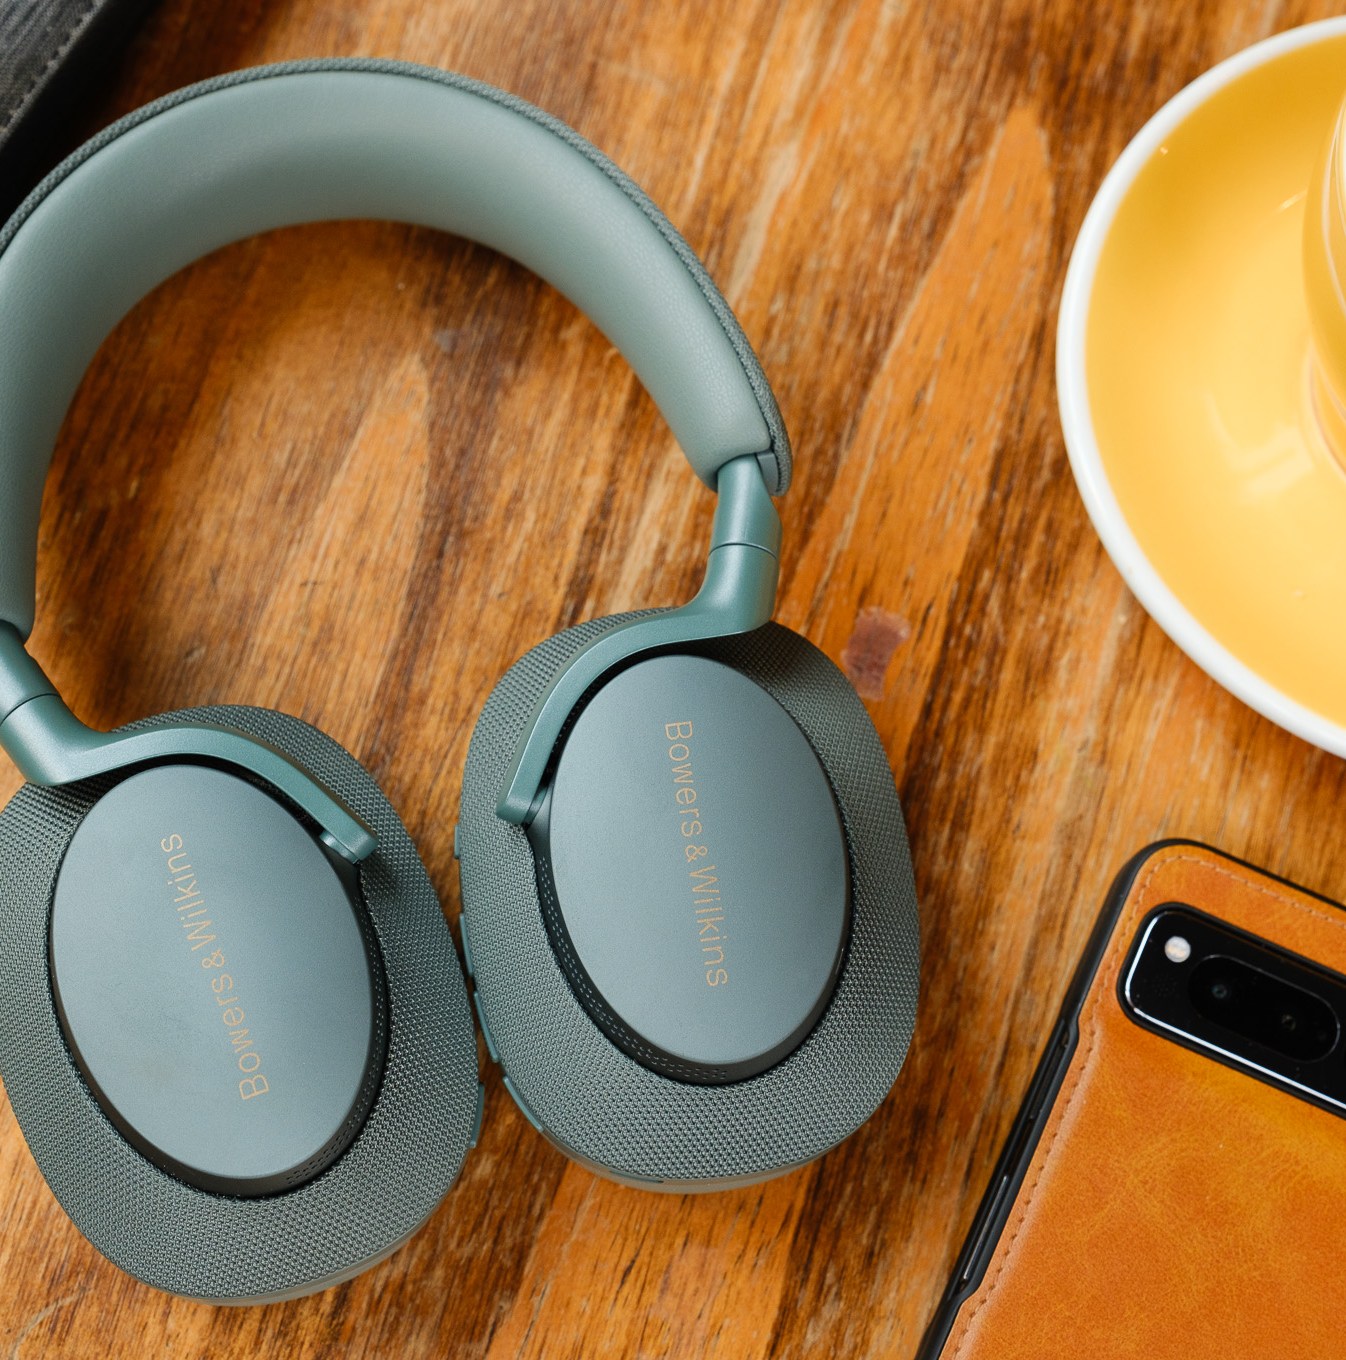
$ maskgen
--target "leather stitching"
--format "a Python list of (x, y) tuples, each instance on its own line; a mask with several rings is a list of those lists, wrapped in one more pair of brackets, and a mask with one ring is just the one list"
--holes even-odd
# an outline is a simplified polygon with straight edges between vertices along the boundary
[[(1039, 1165), (1026, 1194), (1019, 1198), (1012, 1216), (1014, 1228), (1007, 1238), (1003, 1233), (995, 1251), (999, 1259), (994, 1274), (973, 1307), (954, 1324), (961, 1331), (955, 1349), (949, 1353), (949, 1360), (958, 1360), (963, 1355), (977, 1315), (990, 1300), (1005, 1273), (1015, 1241), (1026, 1224), (1035, 1195), (1051, 1162), (1060, 1134), (1080, 1092), (1101, 1034), (1103, 1001), (1113, 994), (1127, 949), (1110, 949), (1110, 959), (1089, 991), (1088, 1045), (1072, 1064), (1072, 1072), (1053, 1109), (1053, 1126), (1049, 1139), (1033, 1154)], [(1238, 883), (1242, 887), (1320, 921), (1340, 931), (1346, 931), (1346, 917), (1340, 912), (1330, 912), (1310, 899), (1305, 899), (1264, 882), (1252, 882), (1220, 863), (1187, 852), (1158, 856), (1140, 881), (1114, 927), (1112, 939), (1129, 938), (1135, 923), (1150, 906), (1147, 896), (1156, 875), (1166, 867), (1186, 862)]]

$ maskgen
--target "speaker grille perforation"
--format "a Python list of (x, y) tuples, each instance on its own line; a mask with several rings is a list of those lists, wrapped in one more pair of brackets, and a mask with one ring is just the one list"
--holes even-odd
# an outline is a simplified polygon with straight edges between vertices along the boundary
[(818, 753), (839, 800), (854, 876), (851, 944), (832, 1002), (803, 1045), (776, 1066), (747, 1081), (724, 1086), (692, 1085), (649, 1070), (608, 1040), (579, 1003), (556, 959), (543, 918), (527, 834), (494, 815), (501, 776), (538, 695), (561, 663), (613, 620), (599, 620), (554, 636), (524, 656), (495, 687), (473, 736), (465, 775), (460, 827), (464, 909), (470, 920), (478, 993), (502, 1062), (518, 1091), (558, 1144), (582, 1160), (632, 1179), (695, 1184), (756, 1178), (818, 1156), (857, 1128), (885, 1098), (903, 1063), (914, 1023), (918, 981), (917, 909), (906, 834), (885, 753), (860, 699), (832, 663), (803, 638), (777, 625), (700, 647), (702, 654), (736, 667), (765, 688), (793, 717)]
[(64, 851), (80, 821), (108, 783), (100, 780), (62, 790), (23, 787), (0, 816), (0, 1003), (7, 1021), (0, 1070), (16, 1116), (43, 1175), (80, 1230), (117, 1265), (158, 1288), (205, 1299), (254, 1300), (302, 1293), (344, 1279), (395, 1249), (431, 1214), (458, 1175), (473, 1135), (478, 1087), (476, 1042), (458, 958), (436, 896), (406, 830), (369, 775), (335, 742), (298, 720), (260, 709), (226, 707), (194, 709), (135, 724), (142, 727), (183, 720), (212, 721), (250, 732), (285, 750), (337, 792), (375, 828), (380, 848), (360, 869), (361, 888), (385, 967), (390, 1016), (386, 1065), (374, 1107), (350, 1148), (324, 1174), (298, 1188), (262, 1199), (234, 1199), (191, 1188), (148, 1162), (119, 1136), (84, 1085), (65, 1047), (48, 978), (46, 938), (51, 896)]

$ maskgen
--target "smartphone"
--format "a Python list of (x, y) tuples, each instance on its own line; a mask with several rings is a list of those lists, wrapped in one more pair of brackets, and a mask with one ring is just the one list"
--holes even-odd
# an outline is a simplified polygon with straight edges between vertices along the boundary
[(1338, 1360), (1346, 1354), (1346, 911), (1339, 905), (1203, 845), (1172, 841), (1150, 846), (1127, 863), (1110, 893), (919, 1355), (919, 1360), (1157, 1360)]

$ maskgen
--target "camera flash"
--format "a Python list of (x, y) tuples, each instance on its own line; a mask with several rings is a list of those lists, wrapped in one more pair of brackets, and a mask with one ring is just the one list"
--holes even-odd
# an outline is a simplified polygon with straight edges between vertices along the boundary
[(1186, 939), (1175, 934), (1165, 942), (1164, 953), (1167, 959), (1174, 963), (1183, 963), (1190, 957), (1191, 951), (1190, 945)]

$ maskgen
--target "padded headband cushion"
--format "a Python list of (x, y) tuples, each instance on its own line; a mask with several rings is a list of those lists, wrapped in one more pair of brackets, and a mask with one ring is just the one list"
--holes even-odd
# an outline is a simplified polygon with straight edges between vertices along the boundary
[(571, 129), (516, 97), (446, 72), (396, 62), (344, 60), (259, 67), (194, 86), (155, 102), (108, 128), (46, 178), (0, 235), (0, 615), (26, 636), (32, 625), (37, 520), (45, 474), (64, 413), (101, 340), (139, 298), (175, 271), (221, 245), (282, 225), (342, 218), (383, 218), (434, 227), (489, 245), (529, 267), (574, 301), (619, 348), (656, 401), (699, 476), (713, 487), (717, 470), (733, 458), (756, 453), (773, 494), (786, 490), (791, 472), (788, 440), (762, 370), (723, 297), (675, 229), (635, 184)]
[(336, 1283), (394, 1250), (431, 1215), (460, 1172), (480, 1114), (476, 1039), (457, 955), (433, 887), (399, 818), (366, 771), (333, 740), (299, 720), (256, 708), (212, 707), (188, 710), (133, 724), (139, 728), (193, 720), (223, 723), (276, 745), (309, 768), (370, 822), (379, 848), (360, 868), (361, 890), (383, 959), (390, 1009), (388, 1049), (380, 1092), (361, 1132), (332, 1168), (297, 1189), (265, 1198), (238, 1199), (197, 1190), (152, 1165), (122, 1138), (91, 1095), (64, 1043), (48, 973), (47, 928), (53, 890), (63, 855), (83, 817), (110, 781), (105, 779), (59, 789), (24, 786), (0, 815), (0, 1005), (7, 1025), (0, 1070), (17, 1119), (46, 1181), (80, 1230), (117, 1265), (152, 1285), (176, 1293), (225, 1301), (250, 1301), (289, 1296)]
[(473, 733), (463, 783), (459, 830), (465, 939), (470, 938), (478, 1001), (500, 1060), (519, 1095), (551, 1134), (572, 1156), (627, 1179), (689, 1185), (751, 1180), (812, 1160), (858, 1128), (887, 1095), (903, 1063), (914, 1025), (918, 989), (919, 929), (913, 874), (901, 811), (886, 754), (862, 703), (841, 672), (803, 637), (776, 624), (698, 646), (698, 652), (738, 669), (772, 695), (795, 720), (823, 765), (842, 815), (851, 868), (852, 924), (849, 948), (833, 998), (806, 1041), (777, 1065), (743, 1082), (717, 1086), (684, 1084), (643, 1066), (608, 1040), (581, 1006), (556, 958), (544, 921), (528, 834), (495, 815), (498, 775), (547, 680), (585, 641), (631, 614), (586, 623), (548, 639), (516, 662), (496, 686)]

